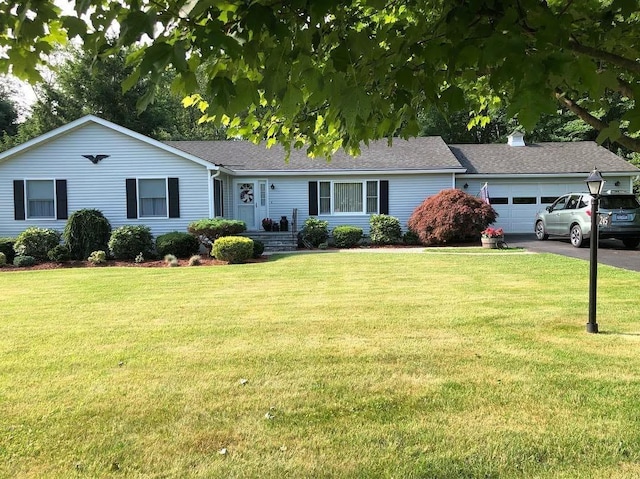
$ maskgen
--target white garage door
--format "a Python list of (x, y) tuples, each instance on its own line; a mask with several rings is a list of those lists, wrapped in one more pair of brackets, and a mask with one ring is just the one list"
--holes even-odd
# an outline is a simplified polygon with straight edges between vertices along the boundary
[(503, 229), (508, 233), (532, 233), (536, 214), (554, 201), (559, 196), (568, 192), (584, 190), (584, 182), (568, 183), (556, 183), (542, 182), (538, 183), (524, 182), (519, 184), (488, 181), (489, 193), (493, 207), (499, 215), (495, 225)]
[[(491, 178), (485, 179), (468, 177), (456, 178), (456, 187), (470, 194), (480, 198), (480, 190), (486, 181), (488, 187), (491, 204), (499, 216), (494, 226), (502, 228), (508, 233), (532, 233), (536, 213), (552, 203), (556, 198), (570, 192), (582, 192), (586, 191), (585, 179), (572, 177), (540, 179), (525, 179), (521, 180), (513, 179)], [(629, 178), (611, 176), (607, 181), (605, 189), (629, 184)]]

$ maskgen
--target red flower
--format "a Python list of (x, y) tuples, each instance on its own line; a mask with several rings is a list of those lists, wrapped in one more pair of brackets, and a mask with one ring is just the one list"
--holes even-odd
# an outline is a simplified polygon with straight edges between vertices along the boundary
[(504, 233), (502, 228), (497, 228), (497, 229), (489, 227), (490, 228), (488, 228), (481, 232), (482, 238), (499, 238), (504, 236)]

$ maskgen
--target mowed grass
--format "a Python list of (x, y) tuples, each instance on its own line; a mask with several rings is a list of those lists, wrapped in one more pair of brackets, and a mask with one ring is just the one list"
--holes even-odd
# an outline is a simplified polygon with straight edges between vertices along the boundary
[(275, 257), (266, 263), (194, 268), (104, 268), (0, 273), (0, 477), (307, 478), (321, 477), (468, 478), (536, 477), (541, 478), (640, 477), (640, 274), (603, 266), (599, 270), (599, 322), (602, 335), (585, 333), (588, 307), (588, 262), (550, 255), (372, 254), (329, 253)]

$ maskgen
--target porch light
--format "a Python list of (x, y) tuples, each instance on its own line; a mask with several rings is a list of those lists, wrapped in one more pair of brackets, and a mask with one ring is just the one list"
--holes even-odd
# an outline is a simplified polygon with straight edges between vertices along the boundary
[(275, 190), (275, 185), (272, 183), (270, 186), (271, 189), (274, 190)]
[(589, 289), (589, 318), (585, 329), (589, 333), (598, 333), (598, 325), (596, 321), (597, 281), (597, 254), (599, 233), (598, 228), (599, 220), (598, 215), (600, 195), (603, 189), (605, 181), (596, 167), (585, 181), (592, 197), (591, 206), (591, 223), (590, 246), (590, 266)]

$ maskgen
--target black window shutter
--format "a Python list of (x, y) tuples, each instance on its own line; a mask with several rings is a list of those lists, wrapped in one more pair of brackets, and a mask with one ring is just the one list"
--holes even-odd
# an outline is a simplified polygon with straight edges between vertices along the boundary
[(64, 220), (68, 219), (67, 187), (67, 180), (56, 180), (55, 188), (56, 190), (56, 218), (60, 220)]
[(220, 216), (224, 218), (224, 189), (223, 187), (224, 185), (222, 180), (218, 180), (219, 184), (220, 204)]
[(25, 220), (25, 211), (24, 190), (25, 186), (23, 180), (13, 180), (14, 198), (14, 220)]
[(168, 184), (169, 206), (169, 218), (179, 218), (180, 216), (179, 188), (179, 178), (168, 178)]
[(318, 182), (314, 181), (310, 181), (308, 185), (309, 193), (309, 216), (318, 216)]
[(126, 195), (127, 217), (129, 219), (134, 219), (138, 217), (137, 210), (137, 194), (136, 179), (126, 179)]
[(214, 217), (220, 217), (224, 216), (223, 209), (223, 200), (222, 181), (214, 178), (214, 182), (213, 186), (214, 190), (213, 192), (214, 196)]
[(389, 215), (389, 180), (380, 180), (380, 195), (379, 199), (380, 205), (380, 214)]

